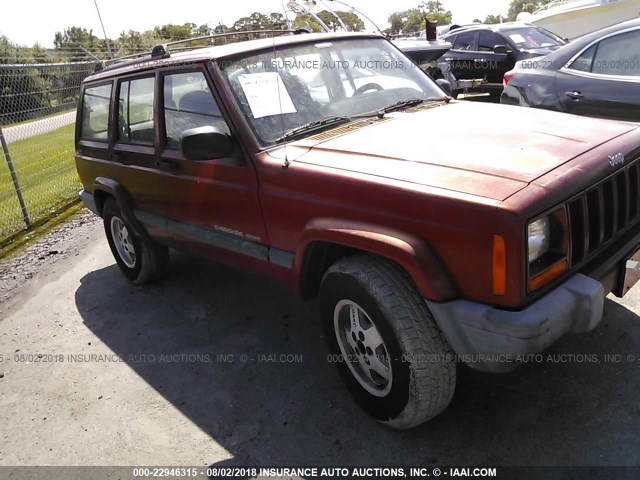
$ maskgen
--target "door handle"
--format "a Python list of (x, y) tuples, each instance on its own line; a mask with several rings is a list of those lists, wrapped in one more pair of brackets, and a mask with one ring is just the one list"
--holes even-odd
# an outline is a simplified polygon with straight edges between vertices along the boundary
[(173, 171), (177, 170), (178, 166), (178, 164), (175, 160), (165, 159), (160, 159), (155, 161), (155, 165), (157, 169), (165, 171)]
[(567, 91), (569, 92), (565, 92), (565, 95), (570, 98), (574, 100), (579, 100), (584, 98), (583, 94), (579, 91)]

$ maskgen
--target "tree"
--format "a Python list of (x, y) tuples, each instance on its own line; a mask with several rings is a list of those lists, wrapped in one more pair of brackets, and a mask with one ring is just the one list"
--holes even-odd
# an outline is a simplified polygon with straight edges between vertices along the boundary
[(403, 33), (415, 33), (420, 31), (424, 31), (426, 26), (425, 17), (424, 13), (417, 9), (413, 9), (409, 11), (409, 14), (404, 24), (402, 29)]
[(282, 14), (274, 12), (269, 15), (270, 29), (277, 30), (282, 30), (287, 29), (287, 23), (286, 18)]
[(155, 27), (153, 31), (156, 37), (158, 37), (167, 41), (173, 41), (185, 39), (190, 38), (194, 36), (192, 31), (196, 24), (186, 23), (182, 25), (165, 24), (159, 27)]
[(348, 31), (360, 31), (364, 30), (365, 26), (364, 22), (354, 12), (336, 11), (335, 14), (329, 11), (325, 10), (317, 14), (320, 19), (333, 31), (341, 30), (342, 26), (336, 15), (340, 18), (345, 25)]
[(497, 24), (502, 23), (503, 19), (503, 15), (487, 15), (487, 16), (484, 21), (479, 23), (490, 24)]
[(403, 11), (393, 13), (387, 18), (391, 26), (388, 30), (390, 34), (409, 33), (413, 33), (425, 30), (426, 24), (426, 20), (442, 25), (450, 24), (452, 20), (452, 12), (445, 10), (441, 2), (437, 0), (420, 3), (419, 7)]
[(106, 46), (103, 40), (94, 35), (92, 30), (88, 30), (82, 27), (72, 26), (60, 32), (56, 32), (54, 38), (54, 46), (56, 50), (60, 50), (67, 54), (71, 60), (91, 60), (92, 56), (85, 52), (89, 52), (97, 57), (101, 58), (106, 50)]
[(141, 33), (130, 29), (128, 33), (122, 32), (117, 40), (113, 42), (114, 57), (120, 57), (143, 52), (150, 52), (153, 47), (166, 41), (156, 34), (155, 30), (152, 30)]
[(523, 12), (527, 12), (532, 13), (536, 10), (545, 5), (549, 3), (552, 0), (512, 0), (508, 11), (507, 20), (510, 21), (515, 21), (519, 13)]
[(294, 29), (309, 29), (313, 32), (323, 32), (323, 28), (321, 26), (313, 16), (308, 14), (304, 14), (302, 15), (298, 15), (293, 22), (292, 25)]
[(404, 25), (408, 18), (411, 10), (407, 10), (393, 13), (388, 17), (388, 21), (390, 24), (389, 33), (395, 35), (399, 34), (403, 29)]
[(229, 29), (230, 28), (221, 23), (220, 24), (215, 27), (214, 26), (213, 33), (216, 34), (221, 34), (226, 33)]
[[(42, 70), (36, 63), (47, 63), (46, 53), (37, 44), (32, 48), (24, 48), (14, 44), (5, 36), (0, 36), (0, 125), (23, 121), (43, 113), (46, 108), (51, 106), (49, 91), (51, 86)], [(13, 65), (9, 67), (5, 65)]]
[(242, 17), (235, 22), (230, 30), (239, 32), (241, 31), (264, 30), (271, 29), (270, 26), (271, 25), (270, 18), (266, 15), (262, 14), (258, 12), (253, 12), (250, 16), (246, 17)]
[(420, 5), (419, 9), (425, 13), (428, 20), (432, 22), (438, 23), (440, 25), (444, 25), (451, 24), (452, 18), (452, 13), (445, 10), (443, 4), (438, 0), (432, 1), (424, 2)]

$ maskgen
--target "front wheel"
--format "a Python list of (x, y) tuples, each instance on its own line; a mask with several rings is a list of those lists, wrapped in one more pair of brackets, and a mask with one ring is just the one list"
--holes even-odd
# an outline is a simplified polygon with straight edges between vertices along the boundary
[(393, 428), (406, 429), (419, 425), (442, 412), (450, 403), (455, 388), (456, 368), (454, 355), (409, 276), (393, 262), (370, 255), (359, 255), (343, 259), (330, 268), (323, 279), (320, 295), (320, 303), (327, 336), (345, 382), (358, 404), (373, 417)]
[(103, 219), (105, 231), (110, 248), (115, 259), (123, 274), (135, 284), (141, 284), (148, 283), (161, 277), (165, 272), (169, 262), (169, 253), (167, 247), (158, 244), (149, 239), (136, 236), (130, 225), (126, 222), (116, 201), (111, 198), (106, 201), (103, 211)]

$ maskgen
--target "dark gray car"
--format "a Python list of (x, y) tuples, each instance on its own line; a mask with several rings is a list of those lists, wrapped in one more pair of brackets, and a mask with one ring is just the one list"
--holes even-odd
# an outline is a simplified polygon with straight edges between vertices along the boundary
[(504, 75), (504, 87), (500, 103), (541, 108), (583, 115), (624, 120), (640, 121), (640, 19), (635, 19), (582, 37), (546, 56), (522, 61)]

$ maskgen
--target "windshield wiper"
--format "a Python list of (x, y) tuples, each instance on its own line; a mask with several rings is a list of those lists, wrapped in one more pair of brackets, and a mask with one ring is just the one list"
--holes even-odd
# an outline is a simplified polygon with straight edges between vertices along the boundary
[(385, 114), (413, 107), (426, 102), (430, 103), (433, 102), (442, 102), (449, 103), (451, 99), (450, 97), (438, 97), (434, 98), (424, 99), (416, 98), (412, 98), (400, 101), (391, 105), (375, 111), (359, 115), (353, 116), (356, 118), (378, 116), (379, 118), (383, 118)]
[(384, 114), (412, 107), (424, 103), (425, 99), (415, 98), (412, 98), (404, 100), (398, 102), (377, 111), (380, 114)]
[(280, 143), (300, 136), (309, 133), (324, 129), (331, 126), (347, 123), (351, 121), (351, 117), (339, 116), (330, 116), (314, 121), (293, 129), (287, 132), (276, 140), (275, 143)]

